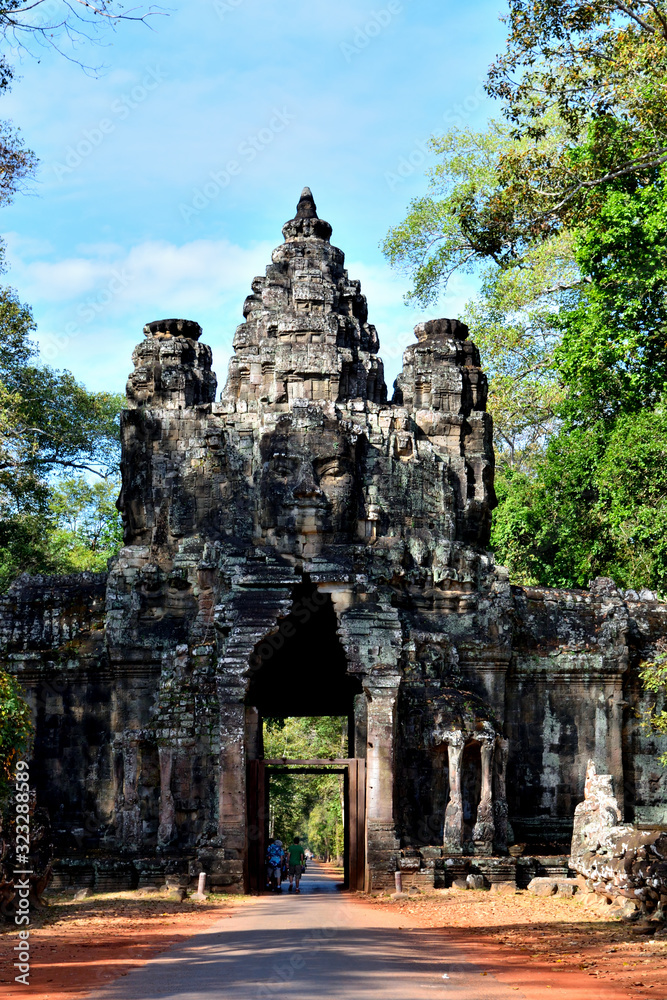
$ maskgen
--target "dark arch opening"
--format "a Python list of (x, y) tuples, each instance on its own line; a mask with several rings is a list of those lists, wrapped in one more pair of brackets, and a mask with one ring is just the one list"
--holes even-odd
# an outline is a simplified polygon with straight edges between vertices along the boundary
[(354, 697), (363, 692), (359, 678), (348, 674), (345, 653), (337, 633), (337, 621), (330, 595), (321, 593), (308, 582), (295, 587), (290, 615), (281, 620), (278, 632), (258, 644), (251, 659), (252, 669), (246, 704), (256, 708), (260, 717), (276, 717), (330, 715), (354, 717)]
[(476, 820), (481, 794), (481, 751), (479, 741), (472, 740), (465, 745), (462, 758), (462, 775), (463, 825), (463, 837), (464, 843), (468, 843), (470, 849), (473, 842), (473, 831)]

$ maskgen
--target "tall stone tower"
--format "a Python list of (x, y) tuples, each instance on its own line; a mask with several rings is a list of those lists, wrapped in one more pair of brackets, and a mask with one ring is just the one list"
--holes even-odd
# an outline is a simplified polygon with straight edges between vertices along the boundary
[(244, 305), (245, 322), (237, 330), (225, 393), (226, 398), (275, 404), (289, 403), (293, 399), (339, 402), (359, 397), (379, 404), (387, 401), (382, 364), (377, 354), (379, 346), (376, 328), (368, 323), (366, 298), (361, 294), (359, 282), (350, 280), (344, 266), (344, 253), (330, 244), (331, 226), (318, 218), (310, 188), (304, 188), (297, 206), (296, 216), (283, 227), (284, 243), (274, 251), (265, 277), (256, 278)]
[[(443, 634), (442, 613), (474, 611), (480, 592), (494, 587), (486, 546), (493, 503), (493, 457), (490, 420), (485, 411), (486, 383), (476, 350), (459, 322), (439, 319), (418, 325), (416, 345), (407, 349), (393, 400), (388, 402), (378, 341), (359, 283), (347, 277), (343, 252), (330, 244), (331, 226), (319, 218), (311, 191), (305, 187), (264, 277), (255, 278), (235, 338), (226, 386), (217, 404), (209, 349), (200, 343), (200, 327), (186, 320), (166, 320), (148, 324), (128, 384), (128, 408), (123, 421), (123, 490), (120, 503), (126, 526), (126, 546), (112, 572), (109, 585), (108, 639), (111, 658), (159, 663), (162, 679), (155, 720), (163, 780), (159, 832), (162, 849), (178, 841), (209, 843), (225, 878), (244, 860), (246, 848), (246, 761), (262, 754), (257, 721), (272, 708), (266, 691), (277, 686), (288, 662), (306, 677), (318, 661), (322, 684), (299, 709), (307, 714), (336, 711), (356, 719), (350, 755), (368, 758), (368, 856), (383, 857), (398, 844), (394, 801), (397, 705), (406, 656), (427, 657), (441, 664), (419, 697), (435, 696), (443, 722), (442, 684), (462, 655)], [(320, 596), (332, 610), (327, 654), (310, 647), (300, 631), (277, 655), (269, 641), (291, 617), (300, 595)], [(173, 808), (174, 797), (192, 801), (192, 782), (182, 774), (195, 756), (200, 759), (197, 801), (208, 802), (184, 828)], [(173, 680), (184, 700), (198, 672), (209, 679), (190, 694), (210, 723), (173, 705)], [(490, 641), (479, 630), (464, 641), (471, 647)], [(462, 839), (454, 820), (450, 837)]]

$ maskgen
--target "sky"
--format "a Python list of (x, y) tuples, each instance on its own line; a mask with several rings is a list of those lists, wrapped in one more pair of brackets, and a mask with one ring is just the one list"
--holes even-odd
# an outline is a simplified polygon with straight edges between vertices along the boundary
[[(172, 316), (196, 320), (203, 326), (203, 341), (212, 345), (219, 385), (224, 383), (232, 339), (254, 276), (263, 272), (305, 185), (311, 186), (320, 216), (333, 225), (332, 242), (345, 252), (350, 278), (360, 280), (369, 305), (369, 320), (377, 326), (389, 386), (400, 370), (402, 350), (414, 340), (413, 327), (421, 318), (458, 315), (477, 287), (472, 276), (456, 276), (443, 299), (427, 310), (404, 305), (409, 277), (390, 268), (379, 247), (388, 229), (401, 221), (411, 199), (427, 191), (426, 170), (436, 162), (425, 143), (453, 125), (480, 127), (497, 111), (481, 87), (489, 64), (504, 45), (503, 0), (375, 0), (335, 0), (164, 0), (167, 14), (149, 18), (150, 26), (128, 21), (100, 37), (104, 44), (81, 43), (75, 55), (96, 74), (48, 48), (34, 49), (38, 57), (13, 50), (18, 80), (0, 102), (0, 117), (12, 120), (40, 161), (35, 182), (3, 210), (8, 269), (3, 277), (33, 309), (42, 359), (54, 367), (68, 369), (90, 389), (122, 392), (145, 322)], [(62, 8), (62, 0), (46, 0), (41, 17)]]

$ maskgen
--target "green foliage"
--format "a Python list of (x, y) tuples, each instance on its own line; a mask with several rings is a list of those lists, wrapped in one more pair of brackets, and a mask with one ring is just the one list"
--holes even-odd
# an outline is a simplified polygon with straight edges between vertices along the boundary
[(550, 440), (544, 454), (536, 460), (534, 469), (527, 471), (501, 467), (495, 483), (500, 505), (494, 515), (491, 543), (499, 560), (509, 566), (511, 579), (518, 583), (537, 583), (550, 586), (585, 586), (594, 575), (602, 543), (592, 513), (596, 497), (594, 478), (597, 459), (601, 450), (600, 427), (559, 434)]
[(30, 709), (16, 679), (0, 669), (0, 804), (7, 799), (14, 775), (16, 762), (28, 748), (33, 729)]
[(662, 402), (656, 407), (620, 417), (609, 435), (606, 447), (596, 471), (596, 485), (598, 493), (596, 512), (609, 539), (604, 575), (613, 577), (619, 584), (637, 589), (646, 586), (667, 597), (667, 410)]
[[(661, 737), (667, 737), (667, 710), (665, 710), (665, 692), (667, 692), (667, 654), (660, 652), (655, 661), (642, 664), (640, 675), (645, 691), (656, 696), (652, 704), (642, 718), (642, 727), (647, 732), (651, 732)], [(658, 757), (661, 764), (667, 767), (667, 751)]]
[(575, 421), (612, 418), (620, 412), (634, 412), (657, 403), (667, 384), (667, 199), (665, 187), (667, 173), (663, 167), (650, 185), (638, 186), (634, 181), (609, 187), (597, 213), (576, 233), (575, 258), (580, 269), (590, 280), (577, 306), (562, 315), (563, 340), (556, 353), (556, 361), (562, 381), (567, 387), (564, 415)]
[[(515, 139), (535, 141), (534, 151), (519, 148), (504, 161), (500, 174), (502, 196), (513, 205), (513, 219), (523, 233), (529, 225), (545, 234), (560, 226), (577, 224), (597, 211), (596, 193), (618, 177), (641, 177), (667, 158), (667, 104), (664, 81), (667, 64), (667, 6), (663, 0), (592, 0), (584, 5), (577, 0), (509, 0), (507, 49), (489, 70), (487, 91), (500, 100)], [(550, 117), (556, 116), (563, 126), (563, 144), (548, 157), (541, 154), (538, 146), (548, 132)], [(507, 240), (512, 241), (512, 230), (507, 229)]]
[(551, 438), (544, 452), (529, 472), (501, 467), (495, 483), (500, 503), (494, 517), (492, 544), (500, 561), (508, 565), (512, 578), (519, 583), (537, 583), (550, 586), (585, 586), (597, 575), (612, 577), (622, 587), (638, 589), (647, 587), (667, 595), (667, 411), (661, 402), (656, 408), (623, 415), (611, 424), (600, 421), (592, 426), (565, 428)]
[[(118, 517), (110, 502), (117, 488), (121, 397), (107, 393), (90, 393), (67, 372), (59, 372), (36, 363), (37, 348), (29, 338), (35, 327), (29, 307), (21, 304), (14, 290), (0, 289), (0, 588), (4, 589), (19, 572), (68, 572), (85, 568), (104, 568), (107, 559), (118, 547), (119, 528)], [(97, 477), (103, 481), (94, 485), (91, 478)]]
[(429, 142), (434, 153), (442, 156), (442, 162), (429, 172), (429, 191), (427, 195), (412, 201), (404, 221), (389, 231), (382, 248), (390, 263), (411, 274), (414, 289), (407, 296), (425, 305), (437, 298), (440, 289), (456, 270), (470, 271), (478, 260), (487, 256), (471, 239), (461, 223), (461, 213), (469, 213), (492, 195), (498, 185), (497, 166), (499, 157), (511, 144), (508, 128), (492, 121), (485, 132), (454, 128), (442, 136), (432, 138)]
[[(320, 775), (301, 775), (279, 774), (270, 778), (270, 812), (273, 834), (288, 844), (296, 834), (301, 836), (314, 852), (326, 859), (341, 856), (343, 851), (342, 775), (324, 773)], [(333, 759), (347, 756), (347, 718), (319, 716), (315, 717), (291, 717), (287, 719), (266, 719), (264, 725), (264, 753), (267, 758), (315, 759)]]
[(123, 539), (122, 519), (116, 507), (120, 484), (118, 477), (93, 481), (81, 476), (63, 478), (54, 482), (49, 500), (49, 507), (55, 518), (55, 528), (49, 540), (49, 548), (53, 562), (59, 566), (59, 572), (102, 571), (106, 569), (108, 560), (120, 549)]
[[(479, 349), (489, 380), (488, 408), (494, 420), (494, 444), (499, 464), (516, 469), (530, 466), (533, 459), (542, 449), (546, 436), (553, 431), (556, 411), (561, 401), (562, 394), (554, 361), (554, 351), (559, 341), (560, 331), (557, 313), (542, 301), (534, 286), (545, 278), (538, 278), (540, 261), (534, 260), (534, 266), (525, 270), (510, 272), (495, 268), (487, 272), (479, 298), (468, 305), (463, 318), (470, 328), (470, 335)], [(558, 248), (551, 246), (552, 260), (556, 258)]]
[(465, 316), (490, 377), (489, 409), (494, 416), (498, 499), (491, 544), (516, 581), (582, 587), (596, 574), (612, 575), (620, 585), (667, 591), (665, 548), (664, 402), (667, 390), (667, 221), (665, 189), (667, 154), (667, 4), (662, 0), (594, 0), (584, 5), (575, 0), (509, 0), (507, 49), (490, 68), (486, 90), (499, 100), (503, 122), (491, 122), (484, 133), (456, 129), (431, 141), (440, 162), (430, 173), (428, 194), (410, 205), (405, 221), (390, 232), (383, 248), (393, 265), (405, 268), (412, 280), (411, 298), (432, 302), (457, 268), (482, 272), (482, 289)]

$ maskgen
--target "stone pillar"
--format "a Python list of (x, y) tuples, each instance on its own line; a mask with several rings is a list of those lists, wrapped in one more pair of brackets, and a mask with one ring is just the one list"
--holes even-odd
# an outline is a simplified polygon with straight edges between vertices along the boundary
[(245, 748), (247, 760), (256, 760), (263, 758), (263, 723), (256, 707), (252, 706), (247, 706), (245, 710)]
[(176, 835), (175, 816), (175, 804), (171, 787), (174, 753), (173, 749), (165, 747), (159, 747), (160, 784), (159, 821), (157, 840), (158, 838), (158, 847), (165, 847), (173, 841)]
[(245, 848), (245, 785), (246, 781), (245, 764), (245, 706), (241, 703), (220, 705), (221, 727), (218, 830), (220, 836), (224, 838), (225, 853), (230, 856), (229, 851), (240, 857)]
[(481, 792), (474, 829), (472, 833), (476, 854), (492, 855), (494, 835), (493, 784), (493, 769), (494, 741), (486, 738), (480, 745), (481, 757)]
[(375, 689), (370, 692), (367, 722), (367, 759), (368, 789), (367, 812), (369, 829), (384, 830), (391, 831), (391, 837), (395, 839), (393, 797), (394, 769), (395, 715), (397, 695), (397, 687), (386, 689)]
[(367, 754), (367, 712), (368, 708), (366, 695), (362, 693), (354, 696), (354, 710), (351, 729), (350, 740), (350, 755), (354, 757), (365, 758)]
[[(261, 653), (253, 656), (253, 651), (267, 638), (277, 632), (277, 622), (289, 613), (292, 605), (291, 586), (293, 582), (292, 570), (258, 561), (241, 564), (237, 571), (244, 584), (223, 595), (215, 610), (216, 626), (225, 637), (217, 669), (217, 692), (220, 713), (217, 836), (216, 841), (198, 852), (198, 861), (209, 877), (209, 884), (226, 892), (242, 892), (247, 884), (247, 827), (246, 766), (249, 753), (260, 754), (262, 739), (259, 714), (251, 705), (246, 709), (245, 700), (252, 672), (262, 666)], [(265, 575), (276, 569), (270, 580), (284, 585), (267, 588)], [(250, 730), (245, 730), (247, 717)]]
[(339, 635), (346, 654), (349, 672), (360, 677), (367, 700), (366, 735), (367, 784), (366, 789), (367, 839), (366, 861), (367, 867), (366, 888), (393, 886), (398, 857), (399, 843), (396, 833), (394, 800), (395, 784), (395, 746), (397, 697), (402, 675), (399, 665), (402, 648), (402, 631), (397, 611), (387, 602), (355, 602), (357, 598), (348, 587), (343, 589), (330, 587), (339, 624)]
[(138, 738), (133, 734), (127, 734), (123, 737), (122, 746), (122, 793), (120, 810), (118, 815), (119, 839), (121, 847), (130, 850), (138, 850), (141, 844), (141, 836), (142, 830), (138, 789), (139, 767)]
[(506, 794), (506, 772), (509, 749), (509, 741), (499, 736), (496, 741), (494, 787), (494, 813), (495, 835), (494, 839), (495, 849), (498, 853), (503, 854), (507, 852), (508, 839), (511, 833), (508, 821), (508, 808)]
[(367, 863), (374, 885), (383, 885), (388, 875), (392, 877), (397, 863), (396, 854), (400, 845), (396, 836), (394, 812), (395, 750), (395, 733), (398, 678), (382, 677), (383, 685), (364, 686), (369, 697), (367, 723)]
[(447, 738), (449, 781), (449, 796), (445, 814), (444, 833), (444, 849), (447, 854), (461, 854), (463, 837), (463, 809), (461, 780), (462, 760), (464, 743), (463, 734), (459, 731), (455, 731)]

